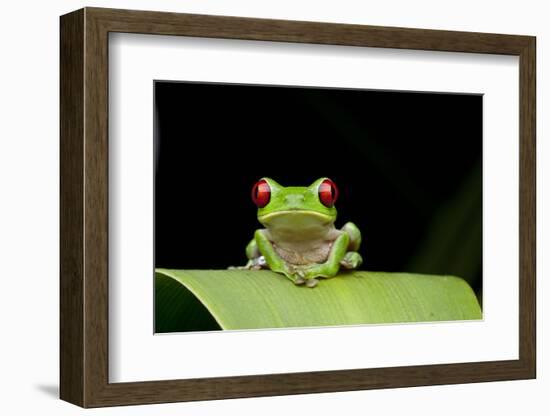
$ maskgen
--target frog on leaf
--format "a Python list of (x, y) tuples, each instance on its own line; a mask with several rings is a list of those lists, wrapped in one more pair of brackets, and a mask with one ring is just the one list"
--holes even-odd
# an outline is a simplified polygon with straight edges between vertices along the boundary
[(355, 269), (361, 265), (362, 258), (358, 251), (361, 241), (361, 233), (353, 223), (348, 222), (340, 229), (335, 228), (334, 223), (338, 214), (334, 205), (338, 197), (338, 190), (333, 181), (327, 178), (320, 178), (308, 187), (283, 187), (271, 178), (262, 178), (252, 188), (252, 199), (258, 208), (257, 217), (259, 221), (265, 228), (256, 230), (254, 237), (246, 247), (248, 263), (239, 269), (257, 269), (266, 268), (284, 275), (297, 285), (304, 284), (309, 287), (315, 287), (318, 283), (318, 278), (330, 278), (337, 275), (341, 267), (345, 269)]

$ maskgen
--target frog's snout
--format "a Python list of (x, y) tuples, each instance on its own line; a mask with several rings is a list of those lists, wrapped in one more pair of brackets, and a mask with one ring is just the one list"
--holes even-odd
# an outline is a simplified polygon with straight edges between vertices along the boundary
[(290, 208), (297, 207), (301, 207), (303, 204), (305, 200), (305, 196), (302, 194), (290, 194), (286, 196), (285, 196), (284, 200), (286, 205)]

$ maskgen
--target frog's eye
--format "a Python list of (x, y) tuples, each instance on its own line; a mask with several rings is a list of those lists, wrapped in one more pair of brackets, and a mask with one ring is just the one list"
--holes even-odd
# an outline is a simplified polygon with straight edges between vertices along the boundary
[(329, 208), (333, 207), (338, 197), (338, 189), (336, 185), (333, 181), (329, 179), (325, 179), (320, 185), (318, 189), (319, 197), (322, 204)]
[(263, 208), (269, 203), (271, 194), (271, 189), (269, 185), (266, 180), (262, 179), (255, 184), (252, 190), (252, 201), (256, 204), (258, 208)]

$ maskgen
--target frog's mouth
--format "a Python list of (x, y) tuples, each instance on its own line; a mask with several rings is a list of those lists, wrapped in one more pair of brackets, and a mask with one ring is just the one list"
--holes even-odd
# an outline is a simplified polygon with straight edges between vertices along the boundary
[(332, 216), (311, 210), (295, 209), (278, 211), (266, 214), (258, 217), (259, 222), (267, 226), (283, 227), (285, 228), (300, 229), (312, 227), (326, 226), (334, 222), (334, 218)]

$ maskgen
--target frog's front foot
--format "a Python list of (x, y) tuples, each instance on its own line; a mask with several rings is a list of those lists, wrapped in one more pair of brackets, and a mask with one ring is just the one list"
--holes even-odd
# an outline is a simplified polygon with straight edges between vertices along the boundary
[(305, 283), (305, 275), (303, 270), (288, 265), (287, 270), (285, 274), (295, 285), (301, 285)]
[(350, 270), (353, 269), (357, 269), (362, 263), (362, 259), (361, 255), (357, 252), (347, 252), (344, 257), (340, 262), (340, 265), (346, 269)]
[(307, 281), (302, 277), (299, 276), (295, 278), (294, 283), (296, 285), (301, 285), (305, 283)]
[(313, 278), (306, 280), (305, 283), (307, 287), (312, 288), (316, 287), (319, 281), (315, 278)]
[(296, 285), (301, 285), (305, 284), (305, 286), (312, 288), (318, 285), (318, 281), (308, 268), (304, 268), (300, 266), (296, 266), (287, 264), (283, 270), (276, 270), (283, 274)]
[(297, 285), (300, 285), (305, 283), (306, 286), (310, 288), (317, 286), (318, 282), (318, 280), (314, 277), (316, 276), (311, 276), (307, 269), (298, 269), (295, 273), (297, 277), (295, 281), (293, 282)]
[(301, 285), (305, 283), (306, 287), (314, 287), (317, 285), (318, 281), (310, 276), (307, 270), (303, 268), (299, 269), (295, 272), (296, 278), (297, 279), (293, 282), (297, 285)]

